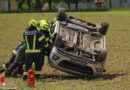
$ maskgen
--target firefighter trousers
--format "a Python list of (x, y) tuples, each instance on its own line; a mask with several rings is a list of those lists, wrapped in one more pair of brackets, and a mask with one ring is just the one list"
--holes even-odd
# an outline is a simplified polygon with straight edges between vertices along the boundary
[(35, 78), (39, 79), (39, 75), (41, 74), (42, 66), (43, 66), (44, 58), (42, 57), (42, 53), (26, 53), (25, 56), (26, 56), (25, 67), (23, 80), (26, 80), (27, 78), (28, 73), (27, 73), (30, 68), (32, 68), (32, 64), (34, 61), (35, 65)]
[(0, 69), (0, 73), (2, 73), (7, 70), (8, 67), (13, 63), (16, 56), (13, 52), (12, 55), (9, 61), (2, 65), (2, 67)]
[[(6, 76), (12, 76), (13, 74), (12, 73), (16, 70), (17, 67), (21, 67), (21, 69), (24, 69), (22, 68), (23, 64), (25, 64), (25, 51), (22, 50), (20, 49), (17, 51), (16, 57), (13, 63), (7, 68), (7, 70), (5, 71), (5, 74)], [(18, 71), (18, 70), (17, 70)], [(21, 70), (20, 70), (21, 71)], [(16, 73), (16, 72), (15, 72)], [(12, 74), (12, 75), (11, 74)], [(16, 75), (15, 76), (16, 76)]]

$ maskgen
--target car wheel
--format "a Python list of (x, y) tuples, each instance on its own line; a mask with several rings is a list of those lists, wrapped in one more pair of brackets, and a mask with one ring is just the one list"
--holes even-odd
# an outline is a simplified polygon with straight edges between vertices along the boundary
[(109, 26), (110, 25), (106, 22), (103, 22), (101, 25), (101, 29), (99, 31), (102, 35), (106, 35), (107, 30)]
[(66, 16), (65, 13), (65, 9), (63, 8), (59, 8), (59, 10), (57, 16), (57, 20), (62, 21), (64, 21)]
[(98, 56), (97, 61), (101, 62), (105, 60), (106, 60), (107, 52), (105, 49), (101, 49), (100, 55)]

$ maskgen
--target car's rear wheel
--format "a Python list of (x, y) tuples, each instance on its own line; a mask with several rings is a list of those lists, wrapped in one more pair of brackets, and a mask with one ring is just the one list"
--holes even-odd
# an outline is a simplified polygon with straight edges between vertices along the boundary
[(110, 25), (106, 22), (102, 22), (101, 27), (102, 28), (98, 31), (103, 35), (106, 35), (107, 30), (109, 26)]

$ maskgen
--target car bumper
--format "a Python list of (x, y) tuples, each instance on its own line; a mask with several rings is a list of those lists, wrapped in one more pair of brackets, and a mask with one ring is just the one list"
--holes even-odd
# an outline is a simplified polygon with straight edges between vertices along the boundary
[(75, 56), (64, 53), (59, 50), (54, 46), (50, 54), (49, 59), (49, 63), (51, 67), (58, 69), (65, 72), (81, 76), (97, 76), (101, 74), (103, 72), (105, 64), (105, 61), (98, 63), (100, 62), (95, 62), (91, 60), (87, 59), (86, 60), (76, 57)]

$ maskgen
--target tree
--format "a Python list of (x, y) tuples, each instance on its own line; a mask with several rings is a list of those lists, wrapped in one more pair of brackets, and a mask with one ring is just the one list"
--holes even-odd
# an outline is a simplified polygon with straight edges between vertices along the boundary
[(75, 10), (78, 10), (78, 6), (79, 0), (75, 0)]
[(92, 2), (95, 0), (84, 0), (84, 2), (89, 2), (87, 3)]
[(109, 8), (112, 8), (112, 1), (110, 0), (104, 0), (108, 2), (109, 2)]
[(86, 4), (88, 7), (90, 2), (94, 2), (94, 0), (86, 0), (82, 1), (87, 3)]
[(88, 6), (90, 2), (94, 2), (94, 0), (84, 0), (85, 3), (86, 1)]
[(52, 2), (57, 3), (61, 1), (59, 0), (47, 0), (47, 2), (49, 6), (49, 10), (52, 10)]
[(14, 0), (18, 3), (17, 6), (18, 10), (23, 10), (22, 5), (24, 4), (25, 0)]
[(109, 0), (109, 7), (112, 8), (111, 1), (112, 0)]
[(36, 1), (35, 8), (36, 6), (36, 10), (41, 10), (41, 0), (34, 0)]
[(49, 8), (50, 11), (52, 8), (51, 9), (52, 1), (53, 0), (48, 0)]
[(71, 3), (75, 3), (75, 10), (78, 10), (78, 6), (79, 2), (84, 1), (85, 0), (71, 0)]
[(28, 10), (31, 10), (31, 0), (27, 0)]
[(67, 2), (68, 8), (70, 11), (70, 5), (72, 1), (73, 0), (63, 0), (66, 4)]

